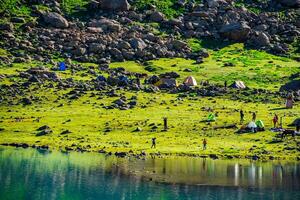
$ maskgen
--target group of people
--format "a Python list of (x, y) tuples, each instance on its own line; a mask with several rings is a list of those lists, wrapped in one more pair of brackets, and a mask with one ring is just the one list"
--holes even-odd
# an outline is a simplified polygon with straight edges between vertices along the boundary
[[(272, 120), (274, 127), (275, 128), (282, 128), (282, 118), (281, 116), (281, 121), (279, 125), (279, 116), (276, 114), (274, 114), (274, 116)], [(240, 110), (240, 122), (242, 125), (245, 120), (245, 114), (243, 110)], [(254, 122), (255, 123), (257, 118), (257, 114), (256, 112), (252, 112), (252, 122)], [(202, 142), (203, 146), (203, 150), (206, 150), (207, 146), (207, 140), (204, 138)], [(156, 148), (156, 138), (152, 138), (152, 143), (151, 148)], [(215, 114), (211, 114), (210, 113), (209, 118), (214, 118), (210, 121), (214, 121), (216, 116), (219, 114), (217, 113)], [(296, 128), (296, 132), (300, 132), (300, 126), (297, 126)]]

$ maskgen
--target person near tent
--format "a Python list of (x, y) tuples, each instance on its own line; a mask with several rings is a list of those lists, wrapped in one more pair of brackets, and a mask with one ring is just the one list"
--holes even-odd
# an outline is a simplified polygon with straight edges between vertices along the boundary
[(292, 109), (293, 108), (294, 98), (293, 94), (291, 93), (289, 94), (288, 95), (286, 101), (286, 108), (288, 109)]
[(255, 122), (256, 120), (257, 115), (256, 114), (254, 111), (252, 114), (252, 121)]
[(152, 138), (152, 144), (151, 148), (156, 148), (156, 138), (154, 138), (156, 137)]
[(206, 150), (207, 146), (207, 141), (204, 137), (203, 142), (203, 150)]
[(275, 128), (277, 128), (277, 125), (279, 118), (277, 114), (275, 114), (273, 118), (274, 129)]
[(244, 111), (242, 110), (240, 110), (240, 123), (241, 125), (244, 121)]

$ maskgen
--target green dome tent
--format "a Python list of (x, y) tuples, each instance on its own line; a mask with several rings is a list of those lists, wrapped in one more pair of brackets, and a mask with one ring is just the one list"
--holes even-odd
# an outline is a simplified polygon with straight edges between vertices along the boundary
[(216, 121), (216, 117), (215, 114), (211, 113), (210, 113), (207, 118), (207, 121)]
[(256, 127), (263, 128), (265, 127), (263, 121), (261, 120), (257, 120), (255, 124), (258, 126)]

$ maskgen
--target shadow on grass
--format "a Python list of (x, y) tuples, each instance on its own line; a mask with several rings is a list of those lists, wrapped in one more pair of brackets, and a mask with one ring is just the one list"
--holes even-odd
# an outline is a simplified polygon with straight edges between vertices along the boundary
[(270, 111), (281, 110), (289, 110), (285, 107), (280, 107), (282, 108), (276, 108), (270, 109)]
[(223, 41), (223, 42), (218, 40), (210, 39), (207, 39), (203, 40), (199, 41), (199, 42), (203, 48), (215, 50), (216, 49), (221, 49), (233, 44), (235, 43), (231, 41)]

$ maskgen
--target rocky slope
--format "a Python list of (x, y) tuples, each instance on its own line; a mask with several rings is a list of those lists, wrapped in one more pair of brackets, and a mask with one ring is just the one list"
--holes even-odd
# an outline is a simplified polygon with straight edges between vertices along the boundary
[[(60, 1), (50, 0), (33, 0), (26, 4), (32, 9), (31, 15), (35, 20), (27, 21), (20, 17), (14, 17), (13, 14), (1, 13), (8, 20), (0, 25), (1, 35), (0, 48), (6, 49), (9, 54), (1, 57), (2, 62), (6, 63), (15, 62), (24, 62), (28, 60), (49, 61), (56, 55), (60, 57), (71, 58), (83, 62), (108, 63), (112, 61), (135, 60), (145, 61), (163, 57), (181, 57), (197, 59), (207, 55), (206, 51), (192, 52), (185, 40), (192, 37), (203, 40), (216, 40), (220, 42), (228, 41), (237, 42), (243, 42), (252, 48), (262, 49), (277, 54), (287, 54), (299, 40), (300, 30), (299, 1), (282, 0), (270, 1), (261, 4), (248, 1), (248, 5), (254, 5), (261, 10), (259, 14), (251, 11), (240, 5), (240, 1), (226, 0), (204, 0), (201, 4), (190, 1), (179, 0), (176, 4), (177, 7), (184, 8), (184, 12), (178, 17), (169, 19), (154, 6), (146, 10), (137, 10), (134, 5), (136, 1), (118, 0), (101, 1), (91, 0), (85, 7), (84, 17), (76, 17), (62, 12)], [(42, 4), (48, 8), (44, 10), (38, 5)]]

